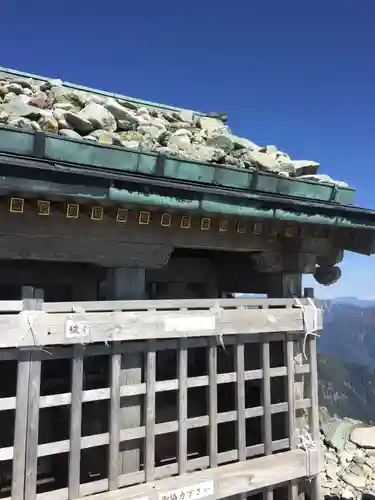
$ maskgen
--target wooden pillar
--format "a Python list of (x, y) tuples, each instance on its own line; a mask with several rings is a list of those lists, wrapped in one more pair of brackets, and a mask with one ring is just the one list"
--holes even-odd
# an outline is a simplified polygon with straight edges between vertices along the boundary
[[(268, 288), (268, 298), (300, 298), (302, 295), (302, 275), (295, 273), (277, 273), (269, 275)], [(288, 495), (291, 500), (303, 500), (305, 497), (304, 493), (305, 489), (304, 483), (299, 485), (295, 482), (289, 483), (289, 490)], [(294, 375), (294, 402), (304, 398), (304, 378), (301, 373), (300, 375)], [(303, 340), (295, 342), (292, 350), (294, 355), (293, 362), (294, 366), (303, 364)], [(289, 421), (286, 422), (290, 431), (291, 427), (294, 432), (300, 430), (302, 431), (306, 420), (303, 410), (298, 411), (300, 412), (296, 412), (295, 427), (290, 425)], [(295, 436), (290, 436), (291, 447), (295, 447)]]
[[(120, 268), (110, 269), (107, 274), (107, 279), (105, 285), (107, 300), (141, 300), (145, 298), (145, 268), (130, 268), (122, 267)], [(121, 366), (120, 385), (142, 384), (144, 360), (142, 354), (122, 354)], [(142, 400), (140, 396), (133, 396), (131, 397), (122, 398), (121, 403), (120, 429), (125, 429), (139, 427), (142, 425)], [(138, 471), (140, 468), (142, 444), (141, 440), (135, 440), (133, 441), (126, 441), (120, 444), (120, 474), (124, 474)]]
[[(268, 297), (273, 298), (291, 298), (295, 297), (300, 298), (302, 297), (302, 274), (281, 274), (270, 275)], [(303, 375), (295, 376), (295, 401), (304, 399), (304, 380)], [(303, 346), (303, 339), (302, 339), (294, 344), (294, 361), (296, 365), (302, 365), (304, 360), (302, 352)], [(297, 415), (296, 424), (297, 429), (303, 430), (304, 425), (306, 421), (305, 415)]]

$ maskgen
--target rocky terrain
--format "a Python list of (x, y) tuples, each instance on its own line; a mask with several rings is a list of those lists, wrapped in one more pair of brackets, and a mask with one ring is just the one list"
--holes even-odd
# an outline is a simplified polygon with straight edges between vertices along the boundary
[(73, 139), (92, 141), (104, 144), (121, 146), (130, 149), (157, 152), (190, 160), (220, 164), (275, 173), (282, 176), (293, 177), (346, 186), (343, 182), (334, 181), (327, 175), (318, 175), (319, 163), (307, 160), (294, 160), (274, 146), (260, 146), (248, 139), (235, 136), (225, 124), (226, 117), (217, 113), (216, 117), (199, 115), (187, 110), (175, 111), (157, 111), (128, 101), (65, 87), (61, 80), (42, 81), (18, 77), (0, 76), (0, 124), (34, 130), (40, 130)]
[(375, 427), (367, 426), (361, 422), (346, 418), (342, 419), (329, 417), (325, 409), (321, 409), (321, 445), (323, 446), (325, 459), (322, 481), (323, 490), (326, 499), (375, 499)]

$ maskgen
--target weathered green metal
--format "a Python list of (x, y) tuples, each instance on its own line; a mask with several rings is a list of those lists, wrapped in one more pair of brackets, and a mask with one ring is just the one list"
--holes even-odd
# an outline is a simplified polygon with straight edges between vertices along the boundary
[[(161, 157), (156, 153), (149, 153), (127, 150), (121, 147), (103, 145), (84, 141), (63, 138), (54, 135), (0, 127), (0, 151), (23, 155), (40, 157), (57, 162), (68, 163), (124, 172), (130, 172), (159, 177), (219, 186), (250, 192), (260, 192), (280, 194), (293, 197), (349, 204), (353, 202), (355, 190), (349, 188), (338, 187), (333, 185), (295, 179), (227, 166), (207, 164), (165, 157)], [(41, 134), (43, 138), (43, 151), (39, 147)]]
[(262, 203), (256, 200), (228, 197), (206, 193), (195, 199), (173, 195), (165, 195), (154, 192), (146, 193), (139, 190), (133, 190), (108, 186), (102, 186), (65, 183), (7, 176), (1, 176), (0, 181), (0, 194), (14, 194), (33, 197), (42, 197), (46, 199), (86, 200), (91, 203), (125, 205), (152, 206), (167, 210), (187, 211), (191, 213), (202, 213), (225, 216), (248, 217), (260, 219), (271, 219), (302, 223), (318, 224), (359, 229), (375, 229), (375, 213), (371, 213), (372, 217), (361, 217), (361, 211), (353, 218), (335, 214), (333, 209), (330, 214), (318, 213), (309, 213), (296, 201), (294, 210), (271, 207), (269, 203)]

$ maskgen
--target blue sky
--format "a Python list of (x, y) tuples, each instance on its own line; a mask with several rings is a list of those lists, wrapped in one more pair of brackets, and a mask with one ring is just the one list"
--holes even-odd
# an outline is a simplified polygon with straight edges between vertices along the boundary
[[(3, 0), (0, 38), (3, 66), (150, 100), (203, 111), (226, 111), (229, 115), (229, 124), (237, 135), (242, 135), (262, 144), (275, 144), (296, 159), (313, 159), (321, 162), (321, 172), (347, 182), (357, 189), (356, 205), (375, 208), (374, 156), (375, 146), (375, 31), (373, 25), (375, 17), (375, 2), (371, 0), (317, 0), (313, 2), (290, 0), (174, 1), (170, 0), (133, 2), (116, 0), (106, 3), (95, 0), (65, 0), (61, 3), (39, 0)], [(317, 295), (340, 295), (375, 296), (375, 258), (347, 254), (343, 267), (343, 277), (338, 284), (322, 291), (317, 286)]]

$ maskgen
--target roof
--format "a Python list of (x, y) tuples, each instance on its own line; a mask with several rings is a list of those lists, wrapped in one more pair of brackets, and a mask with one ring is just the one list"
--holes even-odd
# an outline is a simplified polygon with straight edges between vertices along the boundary
[(99, 202), (123, 204), (143, 204), (169, 208), (247, 217), (268, 218), (349, 228), (373, 235), (360, 252), (372, 253), (375, 223), (375, 212), (353, 206), (354, 190), (341, 183), (317, 176), (318, 163), (311, 161), (295, 161), (273, 146), (260, 147), (249, 140), (233, 135), (223, 122), (222, 118), (90, 89), (4, 69), (0, 70), (0, 165), (0, 188), (3, 193), (25, 193), (31, 196), (51, 195), (58, 197), (72, 197)]

